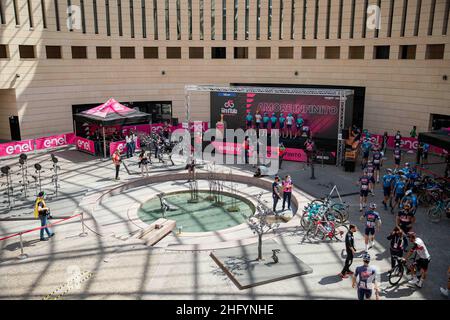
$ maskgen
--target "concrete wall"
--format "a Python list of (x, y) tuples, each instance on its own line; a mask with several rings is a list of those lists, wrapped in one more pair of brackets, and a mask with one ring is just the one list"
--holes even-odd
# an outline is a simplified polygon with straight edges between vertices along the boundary
[[(342, 38), (337, 40), (339, 1), (331, 0), (330, 25), (330, 38), (326, 39), (326, 24), (327, 0), (319, 0), (317, 39), (314, 39), (315, 0), (307, 0), (306, 37), (302, 39), (303, 0), (295, 0), (294, 40), (290, 39), (291, 17), (291, 0), (284, 0), (283, 39), (279, 40), (279, 16), (280, 0), (273, 0), (272, 39), (267, 39), (268, 10), (266, 1), (261, 1), (261, 38), (256, 41), (256, 0), (250, 0), (248, 40), (245, 40), (244, 0), (239, 1), (238, 20), (238, 39), (234, 40), (233, 0), (227, 0), (227, 40), (222, 40), (222, 0), (215, 0), (216, 19), (215, 40), (211, 40), (211, 1), (205, 1), (204, 14), (204, 40), (200, 40), (200, 25), (199, 0), (193, 0), (193, 38), (189, 41), (187, 1), (181, 1), (181, 40), (177, 40), (177, 22), (176, 1), (170, 0), (169, 19), (170, 40), (166, 40), (165, 23), (165, 1), (157, 0), (158, 40), (154, 38), (153, 1), (146, 0), (146, 38), (142, 38), (141, 1), (133, 0), (135, 37), (131, 38), (130, 1), (122, 0), (122, 15), (123, 35), (119, 37), (117, 1), (110, 1), (111, 37), (106, 34), (105, 0), (97, 0), (99, 34), (94, 33), (93, 1), (84, 1), (86, 25), (86, 34), (79, 29), (69, 33), (66, 23), (66, 1), (59, 0), (60, 31), (56, 30), (54, 0), (44, 0), (47, 28), (43, 28), (41, 1), (32, 1), (33, 29), (29, 24), (27, 0), (17, 0), (20, 22), (16, 25), (12, 0), (1, 0), (6, 22), (0, 25), (0, 44), (8, 45), (9, 59), (0, 59), (0, 89), (16, 88), (17, 104), (23, 138), (60, 133), (72, 130), (71, 105), (102, 102), (111, 97), (124, 101), (168, 100), (173, 102), (173, 116), (184, 120), (184, 84), (204, 84), (227, 85), (234, 82), (336, 85), (350, 85), (367, 87), (364, 126), (375, 133), (392, 132), (398, 128), (406, 135), (415, 124), (419, 131), (428, 130), (430, 113), (450, 114), (450, 82), (443, 80), (443, 75), (450, 75), (450, 44), (448, 35), (443, 35), (445, 0), (437, 0), (431, 37), (428, 35), (431, 1), (422, 1), (418, 36), (414, 36), (416, 0), (409, 0), (404, 37), (400, 35), (404, 1), (395, 1), (391, 38), (387, 36), (390, 0), (381, 0), (381, 29), (377, 39), (373, 30), (367, 30), (366, 37), (362, 37), (364, 1), (356, 1), (353, 39), (350, 39), (351, 0), (343, 0)], [(209, 121), (209, 97), (205, 93), (192, 95), (192, 119)], [(425, 60), (426, 46), (430, 44), (446, 44), (444, 60)], [(373, 55), (374, 45), (391, 45), (390, 60), (374, 60)], [(417, 45), (417, 51), (415, 60), (399, 60), (400, 45)], [(36, 45), (36, 59), (19, 59), (18, 45)], [(62, 45), (62, 59), (46, 59), (45, 45)], [(365, 58), (361, 60), (348, 60), (349, 46), (365, 46)], [(88, 59), (72, 59), (70, 46), (87, 46)], [(112, 46), (112, 59), (96, 59), (96, 46)], [(133, 46), (136, 51), (136, 59), (120, 59), (120, 46)], [(301, 59), (301, 49), (306, 46), (317, 46), (317, 59)], [(227, 47), (227, 59), (221, 60), (211, 59), (211, 47)], [(340, 59), (325, 59), (325, 46), (340, 46)], [(233, 47), (248, 46), (249, 59), (233, 59)], [(294, 59), (278, 59), (278, 47), (294, 47)], [(146, 46), (159, 48), (159, 59), (143, 59), (143, 50)], [(256, 59), (256, 47), (272, 47), (270, 60)], [(181, 47), (182, 59), (166, 59), (166, 47)], [(189, 47), (204, 47), (204, 59), (189, 59)], [(81, 0), (72, 0), (72, 5), (81, 5)], [(21, 74), (20, 78), (14, 81), (15, 74)]]

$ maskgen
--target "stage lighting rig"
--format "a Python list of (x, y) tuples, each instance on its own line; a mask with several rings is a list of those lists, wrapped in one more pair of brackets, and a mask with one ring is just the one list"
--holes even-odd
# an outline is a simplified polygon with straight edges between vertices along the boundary
[(9, 166), (3, 166), (5, 167), (1, 167), (0, 170), (2, 174), (2, 176), (6, 176), (6, 190), (7, 200), (3, 202), (6, 203), (8, 203), (8, 209), (11, 210), (12, 204), (11, 199), (12, 201), (13, 193), (12, 183), (11, 179), (10, 168)]
[(28, 179), (27, 160), (27, 155), (23, 153), (19, 155), (19, 162), (22, 175), (22, 181), (20, 181), (22, 185), (23, 194), (25, 197), (26, 198), (27, 197)]
[(35, 163), (34, 166), (35, 169), (37, 174), (38, 174), (36, 184), (36, 197), (38, 193), (42, 191), (41, 188), (41, 175), (42, 167), (39, 163)]

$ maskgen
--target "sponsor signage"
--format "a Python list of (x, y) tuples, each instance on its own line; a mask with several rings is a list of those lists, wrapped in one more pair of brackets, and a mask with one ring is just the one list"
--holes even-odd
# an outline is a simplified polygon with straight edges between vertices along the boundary
[(90, 140), (83, 138), (79, 137), (75, 137), (75, 143), (77, 150), (89, 153), (94, 155), (95, 153), (95, 149), (94, 142)]
[(41, 150), (43, 149), (59, 147), (67, 145), (72, 144), (74, 143), (75, 135), (72, 133), (67, 133), (65, 134), (57, 135), (46, 137), (39, 138), (35, 139), (36, 149), (37, 150)]
[(31, 139), (30, 140), (26, 140), (8, 143), (0, 144), (0, 156), (9, 156), (23, 153), (27, 153), (35, 150), (34, 145), (34, 141), (35, 140)]

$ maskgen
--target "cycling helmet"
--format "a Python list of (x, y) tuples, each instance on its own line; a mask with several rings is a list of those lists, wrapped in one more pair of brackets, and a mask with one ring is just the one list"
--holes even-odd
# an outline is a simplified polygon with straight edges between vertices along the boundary
[(409, 163), (405, 163), (405, 166), (408, 167), (411, 165)]
[(411, 194), (412, 194), (412, 190), (407, 190), (409, 191), (406, 191), (405, 195), (407, 196)]
[(362, 258), (363, 258), (363, 261), (366, 262), (370, 262), (371, 258), (369, 254), (367, 253), (365, 253)]
[(370, 209), (376, 209), (377, 207), (378, 206), (374, 203), (373, 203), (371, 204), (370, 205)]
[(387, 172), (392, 173), (393, 171), (393, 170), (389, 168), (388, 167)]

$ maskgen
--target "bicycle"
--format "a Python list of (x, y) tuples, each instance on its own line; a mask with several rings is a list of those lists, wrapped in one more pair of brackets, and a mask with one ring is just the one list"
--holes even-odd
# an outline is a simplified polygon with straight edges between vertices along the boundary
[(345, 235), (348, 230), (348, 226), (323, 219), (318, 220), (314, 221), (315, 228), (309, 228), (305, 236), (309, 239), (311, 236), (316, 239), (319, 235), (319, 239), (324, 240), (328, 239), (331, 240), (335, 239), (338, 241), (344, 241)]
[(427, 211), (427, 215), (431, 222), (437, 223), (438, 222), (442, 219), (442, 216), (445, 212), (448, 218), (450, 218), (450, 199), (445, 200), (439, 199), (436, 204)]
[(397, 261), (396, 265), (390, 273), (388, 279), (390, 284), (394, 286), (398, 284), (401, 280), (402, 279), (405, 272), (410, 273), (413, 267), (415, 266), (416, 262), (412, 259), (410, 259), (408, 263), (404, 258), (396, 256), (393, 258)]

